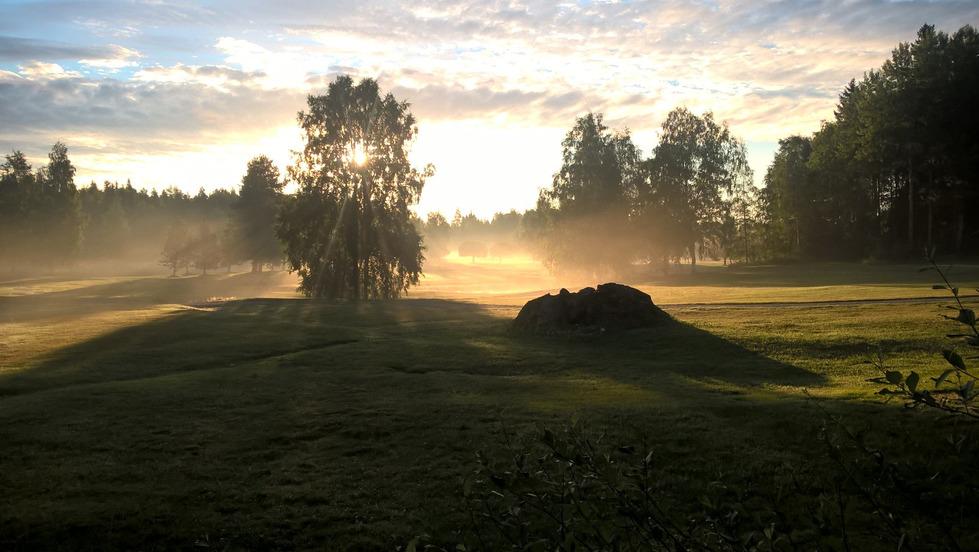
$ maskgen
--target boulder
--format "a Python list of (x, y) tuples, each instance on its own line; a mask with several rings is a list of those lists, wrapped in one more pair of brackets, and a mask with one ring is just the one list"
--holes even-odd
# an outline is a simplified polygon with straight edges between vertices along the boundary
[(587, 287), (574, 294), (563, 288), (557, 295), (548, 294), (527, 302), (513, 321), (513, 330), (525, 333), (548, 333), (572, 331), (602, 331), (614, 329), (628, 329), (652, 326), (670, 320), (669, 316), (655, 305), (649, 295), (635, 288), (615, 283), (605, 283), (595, 288)]

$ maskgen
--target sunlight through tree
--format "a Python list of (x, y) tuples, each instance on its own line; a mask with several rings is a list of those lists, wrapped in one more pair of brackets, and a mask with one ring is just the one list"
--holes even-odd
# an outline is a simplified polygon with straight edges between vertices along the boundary
[(395, 298), (418, 282), (423, 260), (421, 238), (413, 224), (409, 207), (418, 202), (425, 180), (434, 172), (430, 165), (419, 171), (409, 163), (408, 152), (417, 132), (416, 122), (406, 102), (399, 102), (390, 93), (382, 97), (376, 81), (365, 79), (356, 84), (348, 76), (340, 76), (330, 85), (327, 94), (308, 98), (308, 111), (299, 113), (299, 123), (305, 134), (305, 145), (288, 172), (300, 189), (286, 204), (280, 218), (279, 235), (285, 244), (289, 266), (300, 275), (300, 291), (309, 296), (357, 299)]

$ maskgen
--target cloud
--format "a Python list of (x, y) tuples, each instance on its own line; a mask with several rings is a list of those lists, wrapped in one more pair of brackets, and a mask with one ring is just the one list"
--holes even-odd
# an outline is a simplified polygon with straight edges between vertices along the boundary
[[(69, 134), (101, 137), (104, 147), (150, 154), (192, 148), (197, 144), (223, 142), (239, 135), (243, 139), (289, 123), (304, 104), (304, 95), (297, 91), (272, 91), (249, 87), (247, 94), (190, 80), (181, 83), (165, 79), (124, 81), (109, 79), (94, 80), (66, 72), (58, 73), (60, 67), (50, 64), (35, 64), (21, 70), (20, 75), (0, 75), (0, 120), (4, 121), (0, 139), (15, 148), (19, 138), (32, 138), (49, 142)], [(199, 68), (181, 68), (193, 75), (235, 75), (234, 70)]]
[(78, 73), (73, 71), (67, 71), (58, 64), (37, 61), (33, 61), (19, 66), (19, 75), (10, 74), (13, 76), (17, 76), (28, 79), (39, 80), (74, 78), (82, 76)]
[[(443, 120), (495, 118), (501, 114), (512, 115), (519, 118), (525, 123), (543, 123), (572, 117), (583, 108), (583, 95), (579, 92), (553, 93), (515, 89), (495, 90), (489, 87), (464, 88), (445, 85), (432, 85), (415, 88), (396, 85), (384, 88), (399, 98), (411, 103), (413, 113), (422, 120)], [(380, 84), (384, 85), (385, 81), (398, 79), (382, 78)]]
[(0, 61), (16, 62), (21, 63), (27, 60), (75, 60), (83, 58), (99, 59), (112, 57), (116, 51), (114, 46), (84, 46), (53, 41), (0, 35)]
[(162, 83), (178, 85), (199, 85), (213, 88), (225, 93), (229, 93), (236, 89), (261, 88), (266, 80), (265, 73), (258, 71), (252, 72), (240, 70), (224, 66), (210, 66), (184, 65), (179, 63), (173, 66), (155, 66), (142, 69), (134, 74), (132, 80), (147, 83)]
[(126, 67), (133, 67), (137, 65), (136, 60), (144, 56), (139, 51), (121, 46), (115, 45), (108, 45), (109, 55), (104, 55), (99, 57), (80, 59), (79, 63), (87, 67), (106, 70), (110, 72), (114, 72)]

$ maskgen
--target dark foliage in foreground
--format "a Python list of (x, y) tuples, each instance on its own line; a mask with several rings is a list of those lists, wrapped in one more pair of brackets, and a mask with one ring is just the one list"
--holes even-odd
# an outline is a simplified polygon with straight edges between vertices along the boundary
[[(471, 523), (450, 539), (460, 542), (455, 549), (480, 550), (847, 550), (966, 550), (977, 536), (975, 523), (979, 501), (974, 484), (963, 478), (978, 457), (973, 428), (962, 427), (954, 440), (935, 435), (934, 447), (911, 455), (891, 452), (885, 438), (852, 431), (841, 419), (826, 412), (814, 438), (823, 443), (829, 470), (819, 471), (802, 470), (803, 466), (789, 466), (761, 480), (733, 483), (722, 478), (710, 482), (697, 504), (682, 503), (669, 488), (683, 478), (679, 469), (640, 444), (615, 444), (575, 423), (557, 431), (542, 427), (535, 435), (507, 436), (502, 450), (489, 454), (477, 453), (478, 466), (462, 486)], [(434, 549), (453, 548), (427, 536), (412, 543)]]

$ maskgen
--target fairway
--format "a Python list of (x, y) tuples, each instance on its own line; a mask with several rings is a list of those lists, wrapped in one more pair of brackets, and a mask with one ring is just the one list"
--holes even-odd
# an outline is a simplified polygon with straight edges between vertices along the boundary
[[(432, 265), (430, 275), (408, 299), (356, 304), (302, 299), (293, 294), (294, 279), (282, 272), (177, 278), (39, 279), (0, 283), (0, 546), (5, 549), (141, 549), (396, 548), (422, 533), (446, 534), (466, 522), (460, 506), (462, 477), (474, 467), (474, 452), (499, 446), (501, 426), (514, 433), (580, 416), (615, 439), (647, 443), (671, 477), (663, 487), (682, 509), (721, 474), (736, 481), (769, 480), (785, 465), (817, 471), (823, 468), (815, 435), (821, 417), (802, 390), (854, 423), (923, 430), (934, 422), (874, 398), (873, 368), (863, 363), (879, 347), (894, 368), (938, 373), (947, 325), (938, 317), (945, 297), (929, 288), (931, 275), (898, 265), (821, 265), (743, 268), (701, 267), (700, 272), (637, 282), (679, 322), (675, 325), (586, 338), (514, 336), (506, 330), (523, 299), (552, 284), (533, 264), (509, 267), (523, 290), (491, 285), (502, 266), (448, 261)], [(924, 302), (795, 303), (932, 296)], [(974, 266), (951, 271), (962, 285), (979, 279)]]

